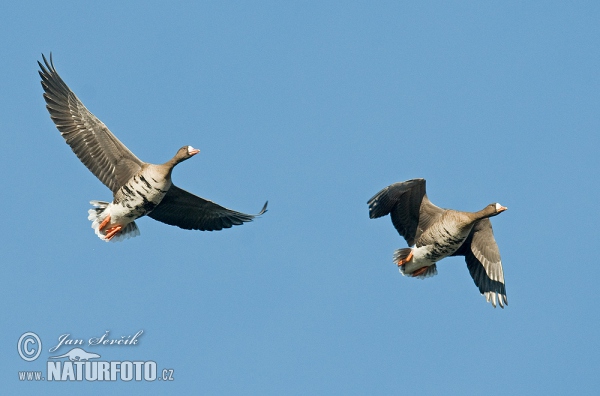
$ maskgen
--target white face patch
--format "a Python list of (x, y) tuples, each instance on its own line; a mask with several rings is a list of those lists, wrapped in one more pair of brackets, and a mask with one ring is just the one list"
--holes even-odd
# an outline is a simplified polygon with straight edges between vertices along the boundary
[(187, 149), (189, 155), (192, 155), (197, 153), (201, 150), (196, 149), (191, 146), (188, 146)]
[(502, 206), (501, 204), (497, 203), (496, 204), (496, 211), (502, 211), (507, 209), (507, 208)]

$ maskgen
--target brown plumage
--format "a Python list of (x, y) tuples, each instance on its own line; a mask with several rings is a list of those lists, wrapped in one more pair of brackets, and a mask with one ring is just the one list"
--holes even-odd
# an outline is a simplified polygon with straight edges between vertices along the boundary
[(495, 308), (497, 303), (503, 308), (507, 301), (502, 264), (489, 219), (507, 209), (496, 202), (477, 212), (464, 212), (440, 208), (430, 202), (426, 194), (426, 183), (424, 179), (413, 179), (407, 181), (393, 184), (383, 189), (368, 201), (370, 218), (376, 218), (390, 214), (394, 226), (412, 248), (398, 249), (394, 255), (394, 260), (403, 274), (415, 277), (424, 278), (437, 274), (436, 262), (448, 256), (464, 255), (470, 273), (478, 289)]
[(87, 109), (56, 72), (50, 54), (50, 62), (42, 55), (44, 64), (39, 62), (41, 81), (48, 110), (53, 121), (68, 145), (87, 168), (104, 184), (113, 192), (113, 202), (91, 201), (95, 208), (89, 211), (89, 219), (93, 221), (93, 227), (100, 238), (106, 240), (120, 240), (140, 234), (133, 220), (146, 214), (153, 219), (182, 228), (208, 231), (219, 230), (248, 222), (266, 211), (267, 202), (257, 216), (231, 210), (179, 188), (171, 183), (171, 174), (174, 166), (200, 152), (189, 145), (182, 147), (172, 159), (161, 165), (150, 164), (140, 160), (122, 143), (116, 138), (106, 126)]

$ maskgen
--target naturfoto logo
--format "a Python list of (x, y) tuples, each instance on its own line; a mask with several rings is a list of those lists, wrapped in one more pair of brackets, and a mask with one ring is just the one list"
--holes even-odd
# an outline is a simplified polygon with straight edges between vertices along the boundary
[[(55, 354), (61, 347), (71, 347), (71, 349), (61, 354), (56, 354), (47, 357), (45, 376), (42, 371), (18, 371), (19, 381), (158, 381), (173, 381), (174, 370), (169, 368), (162, 369), (159, 374), (157, 363), (152, 360), (142, 361), (138, 360), (110, 361), (99, 360), (103, 357), (98, 353), (89, 351), (89, 348), (98, 348), (114, 346), (137, 346), (144, 331), (140, 330), (136, 334), (112, 338), (107, 330), (102, 336), (89, 338), (88, 340), (71, 338), (70, 334), (66, 333), (58, 336), (58, 343), (47, 351)], [(25, 332), (19, 339), (17, 347), (19, 354), (24, 361), (31, 362), (39, 358), (42, 351), (42, 342), (40, 337), (32, 332)]]

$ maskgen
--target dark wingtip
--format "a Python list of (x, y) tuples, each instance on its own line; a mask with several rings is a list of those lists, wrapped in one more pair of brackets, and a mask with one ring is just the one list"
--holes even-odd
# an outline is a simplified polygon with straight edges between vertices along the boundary
[(51, 51), (49, 57), (50, 58), (50, 62), (42, 52), (42, 55), (41, 53), (44, 64), (43, 64), (39, 61), (37, 61), (38, 65), (39, 65), (40, 69), (38, 72), (40, 76), (43, 80), (48, 77), (44, 77), (46, 76), (50, 76), (57, 73), (56, 72), (56, 71), (53, 64), (52, 53)]
[(268, 201), (266, 201), (262, 209), (261, 210), (256, 216), (259, 216), (265, 213), (267, 210)]
[(369, 218), (372, 219), (376, 218), (375, 214), (373, 210), (374, 209), (370, 204), (369, 209)]
[(389, 213), (382, 212), (380, 209), (381, 204), (380, 199), (381, 199), (380, 194), (381, 192), (375, 196), (368, 201), (367, 203), (369, 207), (369, 218), (372, 219), (381, 217), (387, 214)]
[(390, 213), (391, 208), (387, 199), (386, 194), (389, 188), (389, 186), (383, 189), (370, 199), (367, 203), (369, 207), (369, 218), (372, 219), (381, 217), (386, 215)]
[[(43, 61), (49, 71), (54, 71), (54, 67), (53, 62), (52, 53), (51, 51), (49, 55), (50, 61), (48, 61), (48, 60), (43, 53), (41, 54), (42, 56)], [(42, 69), (45, 69), (43, 65), (38, 61), (38, 63)]]
[(410, 191), (413, 187), (422, 183), (425, 189), (425, 179), (421, 178), (415, 178), (405, 181), (392, 184), (382, 189), (370, 199), (367, 203), (369, 206), (369, 217), (372, 219), (382, 217), (391, 213), (397, 203), (398, 199), (405, 193)]

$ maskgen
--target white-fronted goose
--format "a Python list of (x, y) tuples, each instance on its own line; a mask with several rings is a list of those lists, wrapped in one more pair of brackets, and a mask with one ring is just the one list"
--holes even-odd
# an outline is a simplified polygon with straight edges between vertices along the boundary
[(397, 249), (394, 254), (394, 261), (398, 266), (402, 274), (423, 279), (437, 274), (436, 262), (448, 256), (464, 256), (470, 273), (476, 285), (489, 303), (496, 307), (497, 302), (503, 308), (507, 301), (502, 265), (498, 247), (494, 238), (490, 218), (508, 209), (497, 203), (490, 204), (480, 211), (471, 213), (439, 208), (430, 202), (426, 194), (426, 183), (424, 179), (413, 179), (393, 184), (383, 189), (368, 201), (370, 218), (377, 218), (390, 214), (393, 225), (412, 248)]
[(113, 192), (113, 202), (91, 201), (94, 208), (89, 210), (89, 218), (97, 235), (105, 241), (117, 241), (140, 235), (134, 220), (145, 215), (164, 223), (182, 228), (206, 231), (219, 230), (248, 222), (266, 211), (267, 202), (257, 215), (251, 215), (234, 211), (180, 189), (171, 182), (171, 174), (175, 165), (197, 154), (200, 151), (190, 146), (181, 147), (172, 159), (160, 165), (146, 163), (137, 158), (131, 151), (114, 136), (106, 126), (87, 109), (56, 72), (51, 55), (50, 62), (42, 55), (45, 66), (38, 62), (48, 111), (61, 134), (76, 155), (91, 172)]

